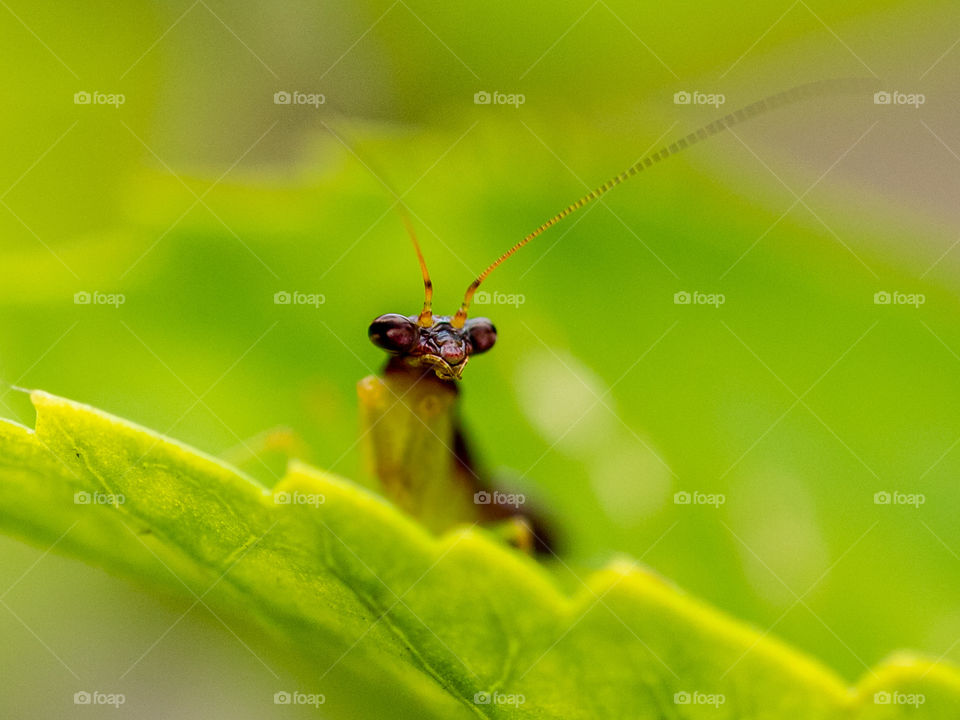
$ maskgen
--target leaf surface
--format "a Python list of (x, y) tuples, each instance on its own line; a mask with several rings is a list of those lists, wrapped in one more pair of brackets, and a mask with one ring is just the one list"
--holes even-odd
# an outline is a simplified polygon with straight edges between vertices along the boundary
[(952, 719), (960, 716), (960, 671), (951, 666), (905, 655), (894, 656), (851, 689), (832, 671), (773, 638), (726, 617), (636, 563), (620, 561), (588, 577), (575, 596), (561, 594), (548, 570), (475, 528), (462, 528), (436, 538), (376, 495), (343, 479), (296, 462), (272, 490), (205, 454), (99, 410), (36, 391), (37, 431), (0, 421), (0, 530), (45, 548), (57, 542), (55, 549), (208, 609), (231, 626), (242, 627), (295, 670), (306, 692), (323, 693), (330, 718), (461, 718), (480, 717), (565, 718), (893, 719), (897, 718)]

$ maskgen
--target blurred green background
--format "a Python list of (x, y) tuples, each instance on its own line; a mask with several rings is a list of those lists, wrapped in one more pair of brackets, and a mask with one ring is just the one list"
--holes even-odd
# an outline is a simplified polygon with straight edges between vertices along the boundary
[[(869, 95), (814, 100), (762, 117), (642, 175), (533, 243), (488, 280), (486, 291), (522, 296), (523, 303), (475, 306), (499, 326), (499, 347), (471, 363), (463, 384), (463, 413), (484, 463), (547, 510), (564, 540), (557, 580), (574, 591), (583, 575), (620, 553), (639, 558), (693, 594), (823, 659), (852, 681), (885, 655), (906, 647), (960, 662), (960, 449), (960, 298), (957, 191), (960, 178), (958, 7), (944, 2), (675, 3), (668, 7), (615, 0), (457, 5), (425, 2), (135, 3), (10, 3), (0, 8), (0, 53), (5, 58), (0, 181), (0, 414), (33, 424), (29, 403), (10, 386), (34, 387), (84, 401), (219, 455), (239, 459), (260, 433), (281, 425), (297, 432), (309, 462), (367, 482), (359, 453), (355, 382), (384, 361), (364, 335), (370, 319), (383, 312), (415, 313), (422, 298), (416, 262), (394, 204), (396, 193), (408, 207), (433, 273), (438, 311), (452, 312), (474, 275), (523, 234), (637, 158), (733, 109), (797, 84), (828, 77), (874, 77), (877, 89), (925, 94), (922, 107), (875, 105)], [(198, 611), (162, 636), (183, 609), (87, 567), (5, 539), (0, 544), (0, 614), (2, 702), (15, 716), (67, 715), (77, 682), (65, 666), (86, 667), (84, 683), (137, 696), (139, 717), (202, 717), (212, 706), (267, 717), (276, 681), (228, 630)], [(283, 457), (271, 452), (243, 467), (269, 485), (283, 469)], [(724, 93), (723, 107), (674, 104), (674, 92)], [(320, 307), (274, 304), (278, 291), (323, 294)], [(721, 306), (674, 304), (675, 292), (723, 293)], [(922, 293), (922, 306), (874, 304), (877, 292)], [(677, 492), (723, 493), (722, 506), (676, 504)], [(323, 93), (321, 106), (274, 103), (275, 92)], [(924, 505), (875, 504), (877, 492), (923, 493)], [(123, 93), (123, 105), (75, 104), (77, 92)], [(524, 94), (521, 106), (474, 103), (480, 91)], [(120, 306), (75, 304), (77, 292), (124, 295)]]

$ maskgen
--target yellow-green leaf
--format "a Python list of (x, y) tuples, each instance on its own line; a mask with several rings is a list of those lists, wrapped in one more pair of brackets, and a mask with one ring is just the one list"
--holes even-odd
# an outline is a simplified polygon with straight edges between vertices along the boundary
[(561, 593), (547, 569), (475, 528), (462, 528), (437, 538), (382, 499), (347, 480), (295, 463), (273, 490), (192, 448), (97, 410), (36, 391), (37, 431), (9, 422), (0, 422), (0, 530), (33, 543), (62, 551), (191, 604), (203, 604), (291, 663), (309, 690), (324, 695), (326, 715), (335, 718), (658, 718), (873, 720), (904, 718), (951, 720), (960, 716), (960, 670), (945, 664), (898, 654), (849, 689), (833, 671), (774, 639), (721, 614), (642, 567), (625, 560), (592, 575), (573, 597)]

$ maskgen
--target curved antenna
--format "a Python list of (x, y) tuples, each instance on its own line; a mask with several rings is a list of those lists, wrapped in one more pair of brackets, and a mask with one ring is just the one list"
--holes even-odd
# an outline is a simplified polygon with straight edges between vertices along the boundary
[(424, 283), (424, 304), (417, 321), (419, 327), (429, 327), (433, 325), (432, 303), (433, 293), (433, 288), (425, 260), (405, 205), (402, 198), (384, 178), (382, 174), (374, 170), (369, 159), (362, 158), (356, 149), (356, 143), (349, 143), (328, 124), (320, 120), (319, 122), (333, 138), (343, 146), (369, 173), (376, 180), (381, 184), (394, 199), (394, 203), (391, 209), (396, 208), (406, 228), (407, 232), (416, 252)]
[(833, 92), (849, 92), (866, 89), (871, 80), (858, 78), (854, 79), (846, 78), (807, 83), (767, 97), (744, 107), (696, 130), (672, 144), (644, 157), (635, 164), (607, 181), (549, 219), (510, 248), (479, 274), (467, 289), (462, 303), (451, 323), (456, 329), (464, 326), (475, 291), (491, 272), (536, 237), (551, 227), (641, 171), (697, 143), (738, 124), (800, 100)]
[(433, 323), (432, 306), (433, 288), (426, 263), (419, 243), (416, 236), (412, 223), (401, 205), (401, 216), (417, 255), (423, 279), (424, 287), (424, 304), (418, 318), (417, 324), (421, 327), (431, 327)]

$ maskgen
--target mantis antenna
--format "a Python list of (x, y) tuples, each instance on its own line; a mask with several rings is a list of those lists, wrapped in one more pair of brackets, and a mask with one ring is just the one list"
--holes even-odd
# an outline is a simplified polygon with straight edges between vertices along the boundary
[(867, 87), (868, 80), (846, 78), (811, 82), (767, 97), (744, 107), (694, 131), (683, 138), (641, 159), (635, 164), (588, 193), (546, 221), (519, 241), (479, 274), (467, 289), (460, 307), (451, 322), (453, 327), (460, 328), (464, 326), (474, 294), (491, 272), (540, 234), (643, 170), (670, 157), (711, 136), (772, 110), (792, 104), (800, 100), (836, 92), (853, 92)]
[(433, 292), (433, 288), (429, 273), (420, 245), (418, 241), (412, 224), (409, 218), (405, 212), (401, 212), (402, 218), (417, 255), (423, 279), (424, 287), (424, 305), (418, 317), (417, 324), (421, 327), (431, 327), (433, 323), (432, 304)]
[(430, 327), (433, 323), (432, 303), (433, 295), (433, 287), (425, 259), (407, 210), (402, 198), (384, 178), (381, 173), (375, 171), (369, 158), (363, 159), (355, 149), (356, 143), (349, 143), (327, 123), (320, 121), (326, 131), (360, 162), (377, 181), (382, 184), (395, 199), (394, 204), (397, 208), (417, 255), (424, 285), (424, 305), (418, 317), (417, 324), (421, 327)]

